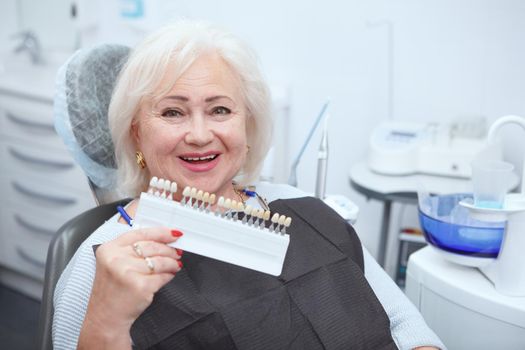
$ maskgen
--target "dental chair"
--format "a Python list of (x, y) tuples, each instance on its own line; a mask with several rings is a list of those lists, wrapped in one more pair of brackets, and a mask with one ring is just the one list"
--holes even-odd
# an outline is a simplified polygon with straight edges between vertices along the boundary
[(116, 206), (127, 204), (131, 199), (119, 199), (119, 194), (112, 190), (116, 180), (116, 166), (114, 158), (114, 151), (108, 126), (107, 113), (112, 91), (119, 72), (128, 56), (130, 48), (119, 45), (101, 45), (93, 48), (77, 51), (59, 70), (57, 74), (56, 94), (54, 102), (55, 128), (71, 153), (88, 177), (90, 186), (98, 206), (81, 214), (64, 224), (56, 233), (49, 245), (47, 259), (43, 293), (37, 335), (37, 349), (52, 350), (53, 298), (56, 284), (66, 266), (82, 242), (99, 226), (116, 213)]

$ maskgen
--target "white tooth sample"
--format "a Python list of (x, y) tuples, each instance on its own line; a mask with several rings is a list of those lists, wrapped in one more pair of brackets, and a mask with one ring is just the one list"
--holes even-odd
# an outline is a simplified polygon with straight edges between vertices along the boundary
[(251, 215), (251, 216), (256, 218), (258, 214), (258, 210), (259, 211), (257, 208), (253, 208), (250, 215)]
[(182, 194), (183, 198), (181, 200), (181, 204), (185, 205), (189, 200), (189, 197), (191, 190), (189, 186), (186, 186), (183, 191)]
[(230, 208), (233, 210), (236, 210), (237, 208), (237, 201), (235, 200), (231, 200), (231, 204)]
[(284, 225), (284, 223), (286, 219), (285, 215), (281, 215), (279, 218), (278, 223), (280, 225)]
[(172, 194), (177, 192), (177, 184), (176, 182), (172, 182), (171, 184), (170, 191)]
[(251, 215), (251, 213), (253, 209), (251, 205), (246, 205), (245, 210), (244, 208), (244, 213), (247, 215)]
[(192, 198), (196, 198), (197, 193), (197, 189), (193, 187), (191, 189), (190, 195)]
[(158, 181), (158, 177), (154, 176), (153, 176), (150, 181), (150, 186), (152, 187), (156, 187)]
[(269, 220), (270, 219), (270, 215), (271, 215), (269, 210), (266, 210), (264, 213), (263, 219), (265, 220)]
[(239, 212), (243, 212), (244, 210), (244, 206), (242, 202), (238, 202), (237, 205), (237, 211)]
[(204, 203), (209, 203), (210, 196), (209, 192), (205, 192), (203, 195), (202, 200)]
[(157, 188), (159, 191), (163, 191), (164, 190), (164, 186), (165, 180), (161, 178), (161, 179), (158, 180), (157, 184)]
[(148, 193), (151, 194), (153, 194), (155, 189), (157, 185), (158, 180), (159, 179), (155, 176), (151, 178), (149, 185)]
[(275, 224), (278, 223), (279, 218), (279, 214), (278, 213), (274, 213), (274, 214), (271, 219), (271, 222)]
[(171, 182), (169, 180), (165, 180), (164, 186), (164, 190), (167, 192), (170, 191), (171, 186)]
[(292, 218), (291, 217), (287, 217), (284, 222), (284, 226), (286, 227), (290, 227), (292, 220)]
[(259, 209), (258, 213), (258, 217), (259, 219), (263, 219), (264, 217), (264, 211), (263, 209)]
[(215, 194), (210, 194), (210, 196), (209, 201), (210, 205), (214, 205), (215, 204), (216, 196)]
[(218, 206), (222, 208), (223, 206), (224, 208), (224, 204), (225, 200), (223, 196), (221, 196), (220, 198), (219, 196), (218, 202)]
[(224, 207), (227, 209), (231, 209), (231, 199), (227, 198), (226, 198), (224, 202)]
[(198, 201), (202, 201), (203, 197), (203, 191), (201, 190), (199, 190), (196, 195), (195, 197)]

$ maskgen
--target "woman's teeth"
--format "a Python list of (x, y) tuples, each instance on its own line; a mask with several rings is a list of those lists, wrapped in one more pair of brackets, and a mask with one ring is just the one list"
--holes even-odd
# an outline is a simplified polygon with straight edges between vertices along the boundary
[(205, 162), (210, 161), (216, 158), (218, 156), (216, 155), (208, 155), (210, 156), (200, 157), (179, 157), (183, 160), (189, 162)]

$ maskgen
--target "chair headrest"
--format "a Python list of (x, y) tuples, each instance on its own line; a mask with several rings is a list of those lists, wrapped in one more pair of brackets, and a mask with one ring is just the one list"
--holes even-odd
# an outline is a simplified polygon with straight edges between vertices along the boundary
[(108, 125), (108, 109), (114, 87), (118, 76), (130, 53), (130, 48), (121, 45), (103, 44), (92, 48), (79, 50), (58, 70), (54, 103), (55, 129), (61, 137), (76, 161), (95, 185), (101, 188), (110, 188), (116, 184), (116, 164), (114, 154), (114, 147)]

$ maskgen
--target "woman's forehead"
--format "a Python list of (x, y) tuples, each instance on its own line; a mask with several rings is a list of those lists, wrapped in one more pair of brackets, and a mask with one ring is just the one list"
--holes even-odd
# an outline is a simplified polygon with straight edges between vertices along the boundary
[(174, 81), (173, 74), (176, 71), (173, 62), (168, 68), (163, 78), (159, 89), (165, 93), (159, 91), (158, 98), (163, 99), (170, 97), (177, 96), (180, 101), (186, 100), (194, 102), (201, 101), (205, 102), (222, 95), (235, 101), (241, 99), (241, 81), (235, 71), (217, 54), (207, 54), (199, 57)]

